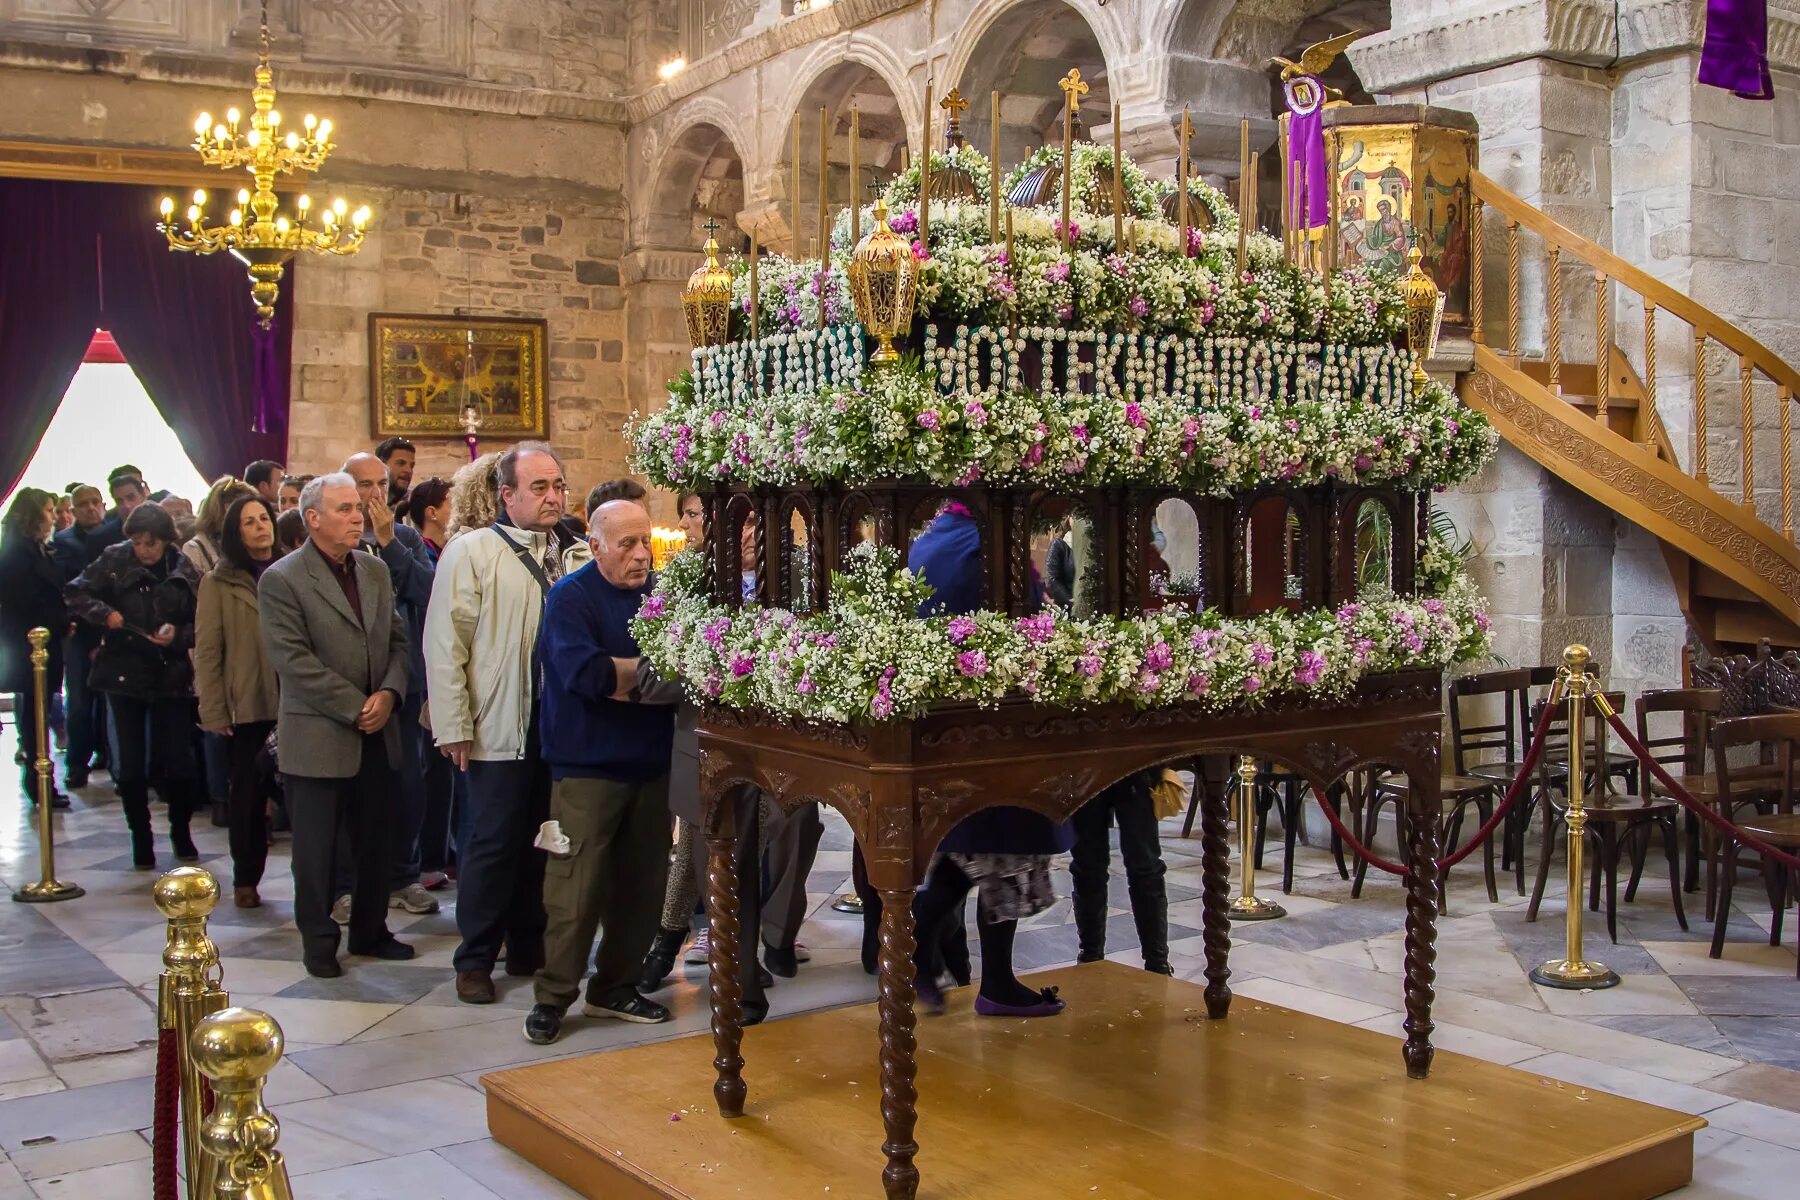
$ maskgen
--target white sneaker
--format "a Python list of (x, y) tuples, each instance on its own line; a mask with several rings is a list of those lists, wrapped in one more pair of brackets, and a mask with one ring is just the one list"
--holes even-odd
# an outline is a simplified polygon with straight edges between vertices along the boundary
[(420, 883), (415, 882), (400, 890), (390, 893), (389, 904), (390, 909), (403, 909), (409, 913), (422, 915), (436, 913), (440, 907), (439, 901), (428, 893)]
[(347, 893), (338, 897), (332, 907), (331, 912), (332, 919), (341, 926), (348, 926), (351, 919), (352, 896)]
[(695, 965), (703, 965), (709, 962), (710, 954), (710, 931), (703, 928), (689, 945), (683, 955), (684, 963)]

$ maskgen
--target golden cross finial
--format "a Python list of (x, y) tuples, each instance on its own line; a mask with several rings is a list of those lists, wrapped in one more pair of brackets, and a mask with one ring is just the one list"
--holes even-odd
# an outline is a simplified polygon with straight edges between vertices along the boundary
[(702, 227), (708, 231), (710, 241), (716, 234), (717, 230), (722, 227), (716, 217), (711, 217)]
[(1089, 85), (1083, 81), (1077, 68), (1072, 68), (1058, 85), (1065, 94), (1069, 108), (1072, 113), (1079, 113), (1080, 98), (1090, 91)]
[(959, 88), (952, 88), (941, 101), (939, 106), (951, 114), (951, 120), (958, 120), (961, 113), (970, 107), (969, 102), (963, 98)]

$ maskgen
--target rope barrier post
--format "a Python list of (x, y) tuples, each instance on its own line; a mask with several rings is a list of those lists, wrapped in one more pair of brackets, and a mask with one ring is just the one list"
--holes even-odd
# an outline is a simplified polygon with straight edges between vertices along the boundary
[(206, 929), (207, 919), (219, 900), (219, 884), (209, 872), (197, 867), (179, 867), (161, 876), (153, 890), (155, 903), (168, 922), (163, 960), (165, 969), (159, 980), (159, 1029), (171, 1031), (179, 1091), (181, 1139), (188, 1196), (203, 1199), (214, 1196), (210, 1158), (200, 1152), (200, 1133), (204, 1117), (203, 1080), (189, 1049), (196, 1029), (204, 1018), (229, 1006), (229, 996), (220, 983), (220, 956)]
[(1250, 755), (1240, 757), (1238, 769), (1238, 837), (1241, 859), (1241, 894), (1229, 902), (1228, 911), (1230, 919), (1240, 921), (1256, 921), (1276, 919), (1287, 916), (1285, 909), (1275, 902), (1258, 898), (1255, 893), (1255, 858), (1252, 832), (1255, 820), (1255, 763)]
[(1564, 959), (1545, 961), (1529, 973), (1532, 981), (1543, 986), (1571, 990), (1611, 988), (1622, 982), (1618, 974), (1603, 964), (1583, 957), (1585, 873), (1583, 861), (1587, 818), (1585, 810), (1585, 701), (1592, 695), (1600, 699), (1594, 678), (1587, 673), (1591, 655), (1586, 646), (1575, 644), (1565, 649), (1562, 676), (1568, 704), (1569, 755), (1568, 772), (1566, 942)]
[(283, 1154), (277, 1149), (280, 1125), (263, 1103), (264, 1081), (282, 1058), (284, 1034), (273, 1016), (244, 1008), (227, 1008), (203, 1018), (194, 1030), (188, 1054), (212, 1088), (215, 1103), (201, 1130), (199, 1140), (215, 1181), (212, 1191), (191, 1194), (201, 1200), (292, 1200), (293, 1194)]
[(86, 893), (79, 885), (57, 880), (55, 869), (53, 810), (54, 789), (49, 745), (47, 676), (49, 629), (35, 626), (28, 634), (33, 681), (33, 701), (36, 724), (32, 747), (21, 747), (34, 758), (40, 869), (40, 880), (25, 884), (13, 892), (12, 900), (23, 903), (48, 903), (79, 898)]
[(861, 915), (864, 911), (864, 905), (861, 897), (852, 892), (847, 892), (837, 896), (831, 906), (834, 911), (851, 915)]

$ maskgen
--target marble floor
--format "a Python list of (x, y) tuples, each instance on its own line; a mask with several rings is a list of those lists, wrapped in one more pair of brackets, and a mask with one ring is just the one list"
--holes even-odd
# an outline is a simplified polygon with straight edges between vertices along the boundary
[[(1767, 946), (1768, 909), (1759, 888), (1743, 887), (1724, 959), (1708, 959), (1700, 920), (1681, 932), (1654, 866), (1636, 903), (1624, 907), (1617, 946), (1600, 933), (1591, 950), (1623, 975), (1622, 987), (1593, 993), (1541, 991), (1525, 972), (1561, 946), (1562, 887), (1553, 885), (1544, 920), (1532, 925), (1505, 880), (1499, 905), (1487, 903), (1478, 865), (1455, 870), (1439, 942), (1436, 1044), (1443, 1048), (1706, 1116), (1693, 1183), (1680, 1200), (1772, 1200), (1800, 1179), (1800, 991), (1791, 944)], [(479, 1076), (496, 1068), (697, 1032), (707, 1027), (702, 968), (689, 967), (661, 997), (676, 1010), (673, 1024), (650, 1028), (573, 1019), (555, 1047), (533, 1047), (520, 1035), (530, 981), (501, 978), (501, 1002), (487, 1009), (457, 1005), (452, 992), (453, 888), (437, 916), (393, 914), (396, 931), (419, 950), (405, 965), (347, 958), (344, 978), (318, 981), (304, 974), (290, 917), (285, 839), (275, 844), (259, 911), (221, 907), (211, 925), (234, 1002), (272, 1012), (286, 1031), (289, 1052), (268, 1087), (298, 1200), (547, 1200), (575, 1195), (487, 1138)], [(57, 821), (59, 874), (87, 888), (86, 898), (53, 906), (0, 906), (0, 1198), (148, 1198), (155, 996), (164, 926), (148, 895), (153, 876), (133, 871), (117, 801), (101, 775)], [(1325, 852), (1301, 848), (1287, 919), (1240, 928), (1232, 959), (1237, 994), (1400, 1035), (1402, 894), (1396, 880), (1374, 874), (1357, 901)], [(775, 1016), (874, 999), (874, 986), (856, 963), (860, 921), (832, 912), (828, 901), (848, 886), (849, 837), (829, 814), (827, 836), (809, 885), (814, 909), (802, 936), (814, 959), (770, 993)], [(1165, 825), (1172, 947), (1180, 975), (1200, 976), (1198, 844)], [(1020, 931), (1016, 954), (1025, 969), (1071, 962), (1076, 950), (1064, 872), (1057, 874), (1059, 903)], [(0, 878), (9, 889), (36, 876), (36, 837), (10, 787), (0, 797)], [(1113, 957), (1135, 962), (1135, 939), (1121, 878), (1114, 881)], [(202, 821), (195, 831), (209, 867), (229, 878), (225, 833)], [(11, 730), (0, 741), (0, 763), (13, 756)]]

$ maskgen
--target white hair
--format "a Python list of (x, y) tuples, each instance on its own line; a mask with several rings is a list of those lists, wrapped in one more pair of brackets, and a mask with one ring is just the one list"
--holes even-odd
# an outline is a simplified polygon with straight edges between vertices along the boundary
[(348, 487), (354, 490), (357, 485), (355, 479), (347, 473), (341, 471), (317, 476), (306, 484), (302, 490), (299, 505), (301, 512), (318, 511), (323, 514), (323, 491), (328, 487)]

